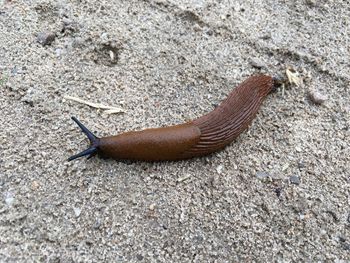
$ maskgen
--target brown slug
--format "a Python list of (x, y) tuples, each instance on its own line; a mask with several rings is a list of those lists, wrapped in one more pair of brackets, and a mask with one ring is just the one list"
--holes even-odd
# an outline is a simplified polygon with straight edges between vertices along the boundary
[(171, 161), (203, 156), (219, 150), (223, 148), (230, 143), (249, 126), (266, 96), (271, 92), (274, 86), (274, 80), (271, 76), (263, 75), (257, 75), (250, 77), (233, 90), (229, 95), (219, 106), (209, 113), (197, 119), (183, 124), (166, 127), (142, 130), (123, 133), (118, 135), (99, 138), (94, 135), (82, 124), (75, 117), (71, 117), (86, 135), (90, 141), (90, 147), (86, 150), (78, 154), (71, 156), (68, 161), (87, 155), (90, 157), (98, 153), (100, 156), (121, 160), (162, 161)]

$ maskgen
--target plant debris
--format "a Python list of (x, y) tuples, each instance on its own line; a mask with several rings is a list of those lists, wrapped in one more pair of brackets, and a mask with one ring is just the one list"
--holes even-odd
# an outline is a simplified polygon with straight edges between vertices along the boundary
[(103, 104), (90, 102), (79, 98), (67, 95), (65, 95), (64, 98), (65, 99), (73, 101), (90, 106), (91, 107), (104, 110), (103, 112), (107, 114), (121, 113), (125, 113), (127, 111), (119, 107), (113, 106), (108, 106)]

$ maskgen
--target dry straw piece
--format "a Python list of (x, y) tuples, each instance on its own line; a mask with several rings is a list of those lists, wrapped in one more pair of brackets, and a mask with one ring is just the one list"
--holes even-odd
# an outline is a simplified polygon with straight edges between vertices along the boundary
[(90, 102), (79, 98), (67, 95), (65, 95), (64, 98), (65, 99), (73, 101), (90, 106), (91, 107), (104, 110), (103, 112), (107, 114), (121, 113), (125, 113), (127, 111), (119, 107), (103, 105), (104, 104)]

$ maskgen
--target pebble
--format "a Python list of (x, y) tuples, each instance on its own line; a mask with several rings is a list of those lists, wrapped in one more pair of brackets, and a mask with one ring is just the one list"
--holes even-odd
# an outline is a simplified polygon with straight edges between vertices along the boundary
[(55, 51), (56, 57), (60, 57), (62, 54), (62, 49), (59, 48), (55, 49)]
[(311, 7), (315, 7), (317, 3), (316, 0), (306, 0), (306, 4)]
[(5, 203), (9, 206), (11, 206), (13, 203), (15, 199), (12, 193), (7, 193), (5, 197)]
[(327, 231), (323, 229), (320, 230), (320, 235), (324, 235), (323, 236), (327, 234)]
[(109, 54), (111, 62), (116, 62), (117, 59), (115, 58), (117, 57), (115, 53), (111, 50), (110, 49)]
[(300, 183), (300, 178), (298, 176), (294, 175), (292, 177), (291, 175), (289, 179), (292, 184), (299, 185)]
[(280, 197), (282, 193), (282, 189), (283, 190), (281, 187), (277, 187), (274, 191), (276, 193), (277, 197)]
[(298, 164), (298, 168), (301, 169), (305, 168), (306, 166), (304, 161), (299, 161)]
[(250, 60), (250, 64), (255, 68), (261, 69), (262, 68), (267, 68), (265, 63), (261, 60), (258, 58), (251, 58)]
[(34, 191), (38, 189), (40, 185), (39, 184), (37, 181), (32, 181), (31, 185), (31, 189)]
[(270, 175), (268, 173), (259, 171), (256, 173), (256, 177), (259, 179), (264, 179), (269, 177)]
[(24, 102), (30, 105), (31, 106), (33, 106), (37, 100), (38, 96), (37, 95), (39, 94), (35, 94), (38, 92), (32, 87), (30, 87), (26, 92), (26, 94), (21, 98), (21, 102)]
[(155, 204), (154, 203), (149, 206), (149, 210), (154, 211), (155, 209)]
[(75, 216), (78, 217), (79, 217), (81, 213), (81, 209), (76, 207), (73, 208)]
[(50, 32), (40, 32), (37, 36), (37, 42), (41, 44), (43, 46), (49, 45), (55, 40), (56, 36), (54, 33)]
[(76, 32), (80, 31), (79, 30), (79, 24), (67, 18), (65, 18), (62, 20), (63, 24), (63, 31)]
[(99, 229), (101, 226), (101, 219), (99, 218), (97, 218), (93, 226), (94, 229)]
[(346, 240), (347, 239), (342, 236), (340, 236), (338, 237), (340, 242), (345, 242)]
[(190, 178), (192, 176), (189, 174), (187, 175), (186, 175), (177, 179), (177, 182), (182, 182)]
[(327, 99), (327, 96), (324, 95), (317, 91), (310, 91), (308, 95), (309, 95), (310, 100), (315, 104), (320, 105), (324, 103)]
[(222, 165), (218, 165), (220, 166), (217, 166), (216, 170), (218, 174), (221, 174), (223, 170), (223, 166)]

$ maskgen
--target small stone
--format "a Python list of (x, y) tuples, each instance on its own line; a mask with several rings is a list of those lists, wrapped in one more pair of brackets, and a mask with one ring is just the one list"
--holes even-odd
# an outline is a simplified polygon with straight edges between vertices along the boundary
[(78, 217), (80, 216), (81, 212), (81, 208), (74, 207), (73, 209), (74, 211), (75, 216)]
[(316, 0), (306, 0), (306, 4), (311, 7), (315, 7), (316, 5)]
[(345, 242), (346, 240), (347, 239), (342, 236), (340, 236), (338, 237), (340, 242)]
[(73, 23), (71, 19), (64, 17), (62, 20), (62, 21), (65, 26), (68, 25), (72, 24)]
[(42, 32), (37, 35), (37, 42), (41, 44), (43, 46), (49, 45), (55, 40), (56, 36), (54, 33), (50, 32)]
[(262, 38), (260, 39), (267, 40), (272, 38), (271, 33), (265, 33), (259, 37)]
[(32, 181), (31, 185), (31, 189), (34, 191), (38, 189), (40, 185), (39, 184), (37, 181)]
[(21, 98), (21, 102), (23, 102), (32, 106), (36, 103), (40, 101), (40, 95), (38, 90), (33, 87), (29, 87), (25, 95)]
[(79, 24), (67, 18), (63, 18), (62, 23), (63, 21), (63, 27), (62, 31), (65, 32), (78, 32), (79, 30)]
[(202, 27), (200, 25), (196, 24), (193, 26), (193, 30), (197, 32), (198, 32), (202, 30)]
[(277, 197), (280, 197), (282, 193), (282, 190), (284, 190), (280, 187), (276, 187), (278, 188), (274, 189), (275, 194), (276, 192)]
[(264, 179), (269, 177), (270, 175), (268, 173), (259, 171), (256, 173), (256, 177), (259, 179)]
[(17, 67), (18, 66), (14, 66), (11, 70), (11, 74), (12, 76), (16, 75), (18, 70)]
[(324, 95), (317, 91), (310, 91), (308, 95), (309, 95), (309, 99), (314, 103), (318, 105), (320, 105), (324, 103), (327, 100), (327, 96)]
[(292, 184), (299, 185), (300, 183), (300, 178), (298, 176), (294, 175), (292, 177), (291, 175), (289, 179)]
[(5, 197), (5, 203), (9, 206), (11, 206), (13, 203), (15, 199), (13, 195), (11, 193), (7, 193)]
[(219, 167), (218, 165), (216, 169), (218, 174), (221, 174), (223, 170), (223, 166), (221, 165), (219, 165)]
[(262, 68), (267, 68), (265, 63), (261, 60), (258, 58), (251, 58), (250, 60), (250, 64), (255, 68), (261, 69)]
[(58, 48), (56, 49), (55, 50), (56, 56), (59, 57), (62, 55), (62, 49)]
[(150, 205), (149, 208), (152, 212), (153, 211), (155, 210), (155, 204), (154, 203)]
[(105, 44), (109, 44), (110, 41), (108, 33), (105, 32), (101, 34), (100, 38), (102, 43)]
[(100, 228), (102, 223), (101, 224), (101, 219), (99, 218), (97, 218), (93, 226), (94, 229), (99, 229)]
[(299, 161), (298, 164), (298, 168), (301, 169), (305, 168), (305, 166), (306, 166), (304, 161)]
[(115, 53), (111, 50), (109, 50), (109, 54), (111, 62), (115, 62), (116, 58), (116, 57)]
[(191, 176), (189, 173), (188, 175), (186, 175), (177, 179), (177, 182), (182, 182), (192, 177)]
[(75, 48), (79, 48), (84, 46), (85, 42), (85, 40), (84, 39), (80, 37), (75, 37), (77, 38), (74, 38), (72, 42), (72, 46)]

